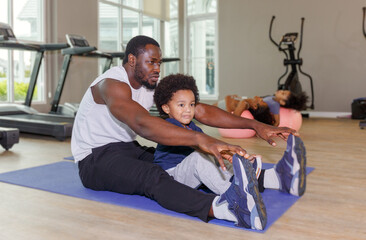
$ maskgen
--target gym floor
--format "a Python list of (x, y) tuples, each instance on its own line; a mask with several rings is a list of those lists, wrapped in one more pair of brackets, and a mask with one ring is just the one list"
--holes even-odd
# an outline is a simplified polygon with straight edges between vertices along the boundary
[[(308, 176), (306, 193), (263, 234), (232, 228), (142, 211), (52, 193), (0, 182), (0, 239), (108, 239), (231, 239), (366, 239), (366, 130), (361, 130), (358, 126), (359, 121), (347, 119), (304, 118), (300, 133), (307, 149), (308, 166), (315, 167), (314, 171)], [(64, 157), (71, 156), (70, 141), (60, 142), (48, 137), (21, 134), (20, 143), (13, 146), (10, 151), (0, 151), (0, 173), (61, 161)], [(248, 139), (224, 139), (228, 142), (241, 145), (249, 152), (261, 154), (264, 162), (276, 163), (282, 155), (286, 145), (281, 139), (277, 140), (278, 146), (274, 148), (258, 138)], [(204, 132), (219, 138), (218, 130), (203, 126)], [(140, 144), (153, 145), (150, 141), (140, 139)]]

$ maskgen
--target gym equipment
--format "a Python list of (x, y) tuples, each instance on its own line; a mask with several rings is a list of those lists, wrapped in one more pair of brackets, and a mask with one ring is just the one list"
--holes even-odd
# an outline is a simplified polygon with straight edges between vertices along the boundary
[[(269, 37), (272, 43), (277, 47), (279, 51), (283, 52), (285, 54), (284, 65), (286, 67), (285, 74), (281, 75), (278, 81), (278, 89), (286, 90), (290, 90), (292, 92), (297, 93), (301, 93), (302, 89), (298, 74), (297, 67), (298, 67), (300, 73), (309, 78), (310, 83), (311, 95), (311, 105), (307, 107), (314, 110), (314, 99), (313, 82), (312, 77), (308, 74), (302, 71), (301, 66), (303, 64), (303, 60), (300, 58), (300, 54), (302, 47), (303, 31), (303, 27), (305, 18), (301, 18), (301, 28), (300, 37), (299, 48), (297, 52), (297, 56), (295, 58), (295, 43), (298, 37), (298, 33), (295, 32), (287, 33), (284, 35), (279, 43), (273, 40), (272, 35), (272, 31), (273, 23), (275, 19), (275, 16), (273, 16), (270, 23), (269, 33)], [(288, 66), (291, 65), (291, 71), (287, 77), (285, 82), (281, 83), (282, 78), (286, 76), (288, 72)], [(288, 47), (283, 48), (283, 45)]]
[(15, 128), (4, 128), (0, 127), (0, 144), (5, 150), (9, 150), (13, 145), (19, 142), (19, 129)]
[(79, 35), (71, 34), (66, 34), (66, 38), (68, 43), (70, 47), (62, 50), (64, 57), (60, 78), (57, 85), (53, 100), (52, 100), (50, 113), (53, 114), (66, 115), (64, 116), (74, 117), (78, 109), (79, 104), (75, 103), (66, 103), (63, 105), (59, 105), (60, 100), (66, 79), (69, 67), (73, 56), (85, 57), (100, 58), (105, 58), (106, 60), (104, 65), (103, 72), (109, 69), (112, 63), (113, 59), (117, 57), (121, 58), (125, 57), (123, 52), (104, 53), (99, 51), (98, 52), (96, 47), (91, 47), (85, 37)]
[(18, 104), (0, 104), (0, 124), (2, 127), (13, 128), (18, 128), (20, 132), (24, 132), (52, 136), (59, 140), (64, 140), (69, 136), (70, 138), (74, 119), (62, 116), (58, 116), (49, 114), (39, 113), (34, 109), (31, 106), (32, 99), (36, 85), (38, 75), (44, 54), (47, 51), (56, 51), (68, 47), (68, 44), (64, 43), (60, 44), (47, 44), (25, 43), (17, 40), (10, 26), (4, 23), (0, 23), (0, 48), (32, 51), (36, 52), (35, 62), (34, 63), (30, 78), (29, 86), (27, 92), (24, 105)]
[[(365, 22), (366, 8), (366, 7), (363, 7), (363, 19), (362, 26), (363, 34), (365, 37), (366, 38)], [(360, 121), (359, 126), (362, 130), (363, 129), (366, 127), (366, 119), (362, 121)]]
[(302, 123), (302, 116), (300, 112), (296, 110), (292, 109), (286, 108), (281, 107), (279, 115), (280, 119), (279, 127), (288, 127), (293, 129), (297, 131), (299, 131), (301, 127)]
[[(218, 129), (221, 136), (227, 138), (250, 138), (255, 136), (256, 134), (257, 133), (253, 130), (249, 129), (224, 129), (220, 128)], [(241, 117), (250, 119), (254, 119), (253, 115), (247, 110), (245, 110), (241, 115)]]

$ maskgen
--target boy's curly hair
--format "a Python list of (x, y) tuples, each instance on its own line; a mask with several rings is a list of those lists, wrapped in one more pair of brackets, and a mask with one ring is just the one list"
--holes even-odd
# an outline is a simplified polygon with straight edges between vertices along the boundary
[(154, 101), (159, 113), (162, 117), (166, 117), (168, 115), (162, 110), (162, 105), (167, 104), (171, 99), (174, 93), (180, 90), (191, 90), (195, 97), (195, 103), (197, 104), (199, 101), (199, 92), (196, 83), (195, 79), (191, 76), (186, 75), (182, 74), (172, 74), (161, 79), (157, 86), (155, 90), (154, 97)]
[(305, 92), (297, 93), (291, 92), (284, 106), (283, 107), (287, 108), (291, 108), (299, 111), (304, 110), (306, 110), (307, 107), (306, 104), (308, 100), (308, 97)]

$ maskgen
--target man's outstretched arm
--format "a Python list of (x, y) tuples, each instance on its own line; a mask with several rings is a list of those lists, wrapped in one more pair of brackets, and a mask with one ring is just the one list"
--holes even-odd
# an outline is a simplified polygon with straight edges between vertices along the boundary
[(258, 136), (266, 141), (273, 146), (277, 146), (275, 142), (272, 138), (278, 136), (285, 140), (287, 139), (287, 136), (282, 133), (291, 133), (295, 135), (299, 135), (295, 130), (285, 127), (280, 128), (265, 124), (257, 121), (236, 116), (232, 114), (218, 108), (214, 106), (202, 103), (198, 103), (196, 107), (195, 114), (195, 119), (204, 124), (209, 126), (221, 128), (240, 129), (251, 129), (255, 130)]
[(228, 155), (219, 152), (228, 151), (233, 153), (237, 153), (242, 156), (249, 157), (244, 149), (239, 146), (228, 144), (202, 133), (187, 130), (174, 125), (160, 118), (152, 116), (139, 104), (133, 100), (130, 88), (128, 85), (119, 81), (111, 79), (104, 79), (92, 88), (93, 97), (96, 103), (107, 105), (111, 113), (115, 118), (129, 126), (134, 131), (139, 135), (145, 138), (164, 145), (179, 146), (189, 146), (200, 149), (205, 152), (215, 156), (223, 169), (225, 166), (222, 159), (223, 157), (228, 157)]

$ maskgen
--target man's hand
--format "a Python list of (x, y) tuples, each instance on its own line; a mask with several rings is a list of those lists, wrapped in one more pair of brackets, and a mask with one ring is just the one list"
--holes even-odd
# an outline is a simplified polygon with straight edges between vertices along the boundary
[(269, 125), (264, 124), (259, 124), (255, 130), (257, 135), (257, 136), (261, 138), (266, 141), (273, 146), (276, 146), (276, 144), (274, 140), (272, 138), (277, 136), (281, 138), (286, 141), (289, 134), (292, 134), (296, 136), (299, 136), (298, 132), (296, 130), (288, 128), (289, 127), (276, 127)]
[(199, 138), (199, 142), (198, 146), (200, 150), (204, 151), (204, 152), (212, 155), (217, 159), (219, 163), (221, 168), (226, 172), (226, 168), (224, 163), (223, 158), (227, 159), (230, 162), (232, 162), (232, 157), (235, 153), (239, 155), (249, 159), (253, 158), (253, 156), (251, 156), (241, 147), (237, 145), (232, 145), (216, 139), (204, 134), (200, 134)]

